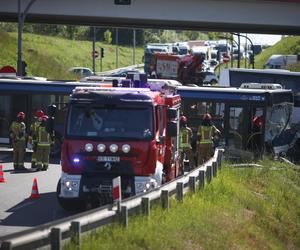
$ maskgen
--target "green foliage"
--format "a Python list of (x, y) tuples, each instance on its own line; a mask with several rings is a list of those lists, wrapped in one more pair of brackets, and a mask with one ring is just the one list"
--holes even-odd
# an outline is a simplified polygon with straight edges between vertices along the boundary
[[(266, 49), (260, 54), (256, 56), (255, 57), (255, 68), (263, 68), (264, 64), (266, 63), (270, 56), (275, 54), (292, 55), (300, 55), (300, 36), (292, 36), (290, 37), (286, 37), (282, 39), (273, 46)], [(299, 71), (299, 66), (298, 69)]]
[[(83, 41), (64, 39), (62, 38), (24, 33), (23, 36), (23, 58), (27, 64), (27, 71), (28, 75), (41, 76), (47, 77), (49, 79), (71, 79), (71, 76), (66, 72), (70, 67), (79, 66), (92, 68), (92, 56), (91, 58), (92, 45), (91, 41)], [(17, 57), (17, 34), (15, 33), (0, 32), (0, 49), (1, 53), (0, 62), (0, 66), (9, 65), (16, 67)], [(105, 49), (105, 58), (103, 58), (103, 71), (115, 69), (116, 64), (115, 60), (116, 51), (114, 46), (96, 42), (96, 48), (98, 51), (101, 46)], [(124, 67), (132, 64), (132, 47), (119, 46), (119, 67)], [(136, 47), (136, 63), (140, 63), (143, 55), (143, 49)], [(99, 71), (100, 67), (100, 61), (96, 59), (96, 71)]]
[(110, 30), (106, 30), (104, 33), (104, 42), (107, 44), (111, 44), (112, 40), (112, 34)]
[[(167, 212), (163, 210), (156, 204), (152, 205), (150, 218), (139, 216), (129, 217), (129, 229), (124, 229), (116, 224), (102, 228), (83, 238), (82, 249), (179, 249), (300, 249), (300, 179), (299, 172), (287, 165), (266, 159), (258, 163), (263, 166), (259, 168), (234, 168), (229, 163), (223, 164), (222, 170), (211, 184), (205, 186), (204, 191), (193, 194), (188, 194), (184, 199), (183, 203), (179, 203), (174, 199), (170, 199), (170, 208)], [(73, 245), (68, 245), (64, 249), (74, 249)]]

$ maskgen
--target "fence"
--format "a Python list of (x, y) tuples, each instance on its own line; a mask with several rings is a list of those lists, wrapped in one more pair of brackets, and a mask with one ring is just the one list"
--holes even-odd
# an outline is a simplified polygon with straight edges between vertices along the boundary
[(169, 209), (169, 197), (175, 195), (179, 201), (183, 200), (184, 194), (189, 190), (196, 193), (197, 183), (200, 190), (204, 188), (205, 182), (210, 183), (214, 177), (216, 177), (218, 172), (221, 168), (221, 162), (223, 151), (222, 149), (216, 149), (213, 157), (207, 162), (188, 173), (149, 192), (123, 200), (120, 206), (114, 205), (108, 205), (71, 216), (49, 223), (44, 224), (34, 228), (3, 237), (0, 250), (21, 249), (32, 249), (46, 247), (50, 247), (54, 250), (62, 249), (63, 241), (71, 240), (76, 245), (80, 248), (80, 238), (81, 234), (113, 222), (118, 222), (126, 227), (128, 226), (128, 215), (139, 210), (146, 215), (150, 216), (150, 206), (151, 202), (160, 200), (162, 208)]

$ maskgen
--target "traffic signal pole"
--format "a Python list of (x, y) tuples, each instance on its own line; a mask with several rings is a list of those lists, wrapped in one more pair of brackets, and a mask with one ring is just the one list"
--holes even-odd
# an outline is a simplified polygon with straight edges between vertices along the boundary
[(22, 13), (22, 11), (21, 0), (18, 0), (18, 50), (17, 69), (17, 75), (19, 76), (23, 76), (22, 63), (22, 34), (24, 26), (26, 16), (30, 8), (36, 0), (31, 0)]
[(95, 39), (96, 34), (95, 36), (96, 31), (94, 30), (97, 28), (93, 27), (93, 45), (92, 52), (93, 50), (92, 55), (92, 60), (93, 68), (93, 72), (94, 76), (96, 74), (95, 71), (95, 45), (96, 37)]

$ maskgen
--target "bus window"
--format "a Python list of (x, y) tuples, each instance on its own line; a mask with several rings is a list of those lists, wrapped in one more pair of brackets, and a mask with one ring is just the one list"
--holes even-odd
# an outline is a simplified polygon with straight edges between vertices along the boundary
[(229, 147), (233, 147), (238, 149), (242, 149), (243, 143), (243, 125), (244, 115), (243, 108), (241, 107), (230, 107), (229, 112), (229, 132), (228, 145)]
[(3, 143), (8, 143), (8, 139), (4, 139), (4, 138), (8, 138), (10, 122), (13, 118), (11, 112), (11, 97), (9, 96), (5, 96), (1, 95), (0, 98), (0, 142)]

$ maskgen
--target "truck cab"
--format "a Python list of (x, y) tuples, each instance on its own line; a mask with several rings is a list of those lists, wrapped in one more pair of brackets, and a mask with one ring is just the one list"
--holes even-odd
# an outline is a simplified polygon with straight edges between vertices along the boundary
[(57, 191), (59, 203), (67, 210), (79, 208), (90, 202), (94, 205), (102, 205), (112, 202), (112, 182), (113, 178), (120, 176), (122, 193), (123, 198), (145, 192), (159, 186), (164, 182), (175, 178), (182, 173), (178, 158), (179, 109), (181, 100), (179, 95), (172, 95), (160, 91), (156, 83), (152, 91), (148, 83), (142, 83), (147, 87), (140, 87), (138, 82), (127, 79), (111, 88), (93, 87), (79, 87), (74, 90), (70, 98), (65, 128), (65, 137), (61, 154), (62, 173)]

